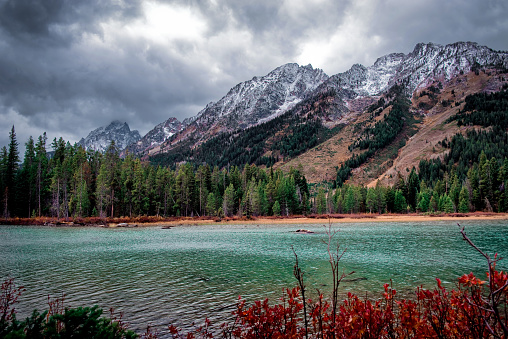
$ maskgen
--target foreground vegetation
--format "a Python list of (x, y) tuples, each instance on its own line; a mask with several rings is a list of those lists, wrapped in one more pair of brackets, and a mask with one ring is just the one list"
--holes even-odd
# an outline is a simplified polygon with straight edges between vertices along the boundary
[[(350, 292), (344, 300), (339, 300), (339, 284), (348, 275), (340, 271), (339, 262), (345, 252), (333, 244), (334, 231), (328, 228), (328, 252), (333, 290), (326, 299), (321, 293), (315, 300), (307, 299), (304, 273), (299, 266), (298, 257), (295, 252), (294, 274), (299, 287), (285, 290), (278, 304), (270, 304), (268, 299), (257, 301), (250, 306), (240, 299), (233, 314), (233, 320), (216, 328), (207, 320), (204, 325), (187, 333), (172, 325), (166, 330), (175, 338), (210, 338), (214, 337), (231, 338), (506, 338), (508, 334), (508, 274), (495, 268), (500, 259), (496, 254), (493, 258), (475, 246), (462, 228), (462, 237), (486, 259), (488, 270), (486, 280), (482, 280), (470, 273), (459, 278), (456, 289), (446, 290), (437, 278), (437, 288), (430, 290), (418, 288), (412, 299), (398, 299), (396, 291), (388, 284), (384, 285), (382, 294), (377, 298), (360, 297)], [(98, 307), (63, 308), (63, 299), (49, 300), (49, 310), (42, 313), (34, 311), (31, 316), (21, 321), (16, 318), (15, 306), (24, 288), (15, 286), (13, 279), (8, 279), (1, 285), (0, 304), (0, 338), (133, 338), (138, 336), (128, 329), (128, 325), (110, 309), (109, 316), (104, 316)], [(141, 338), (157, 338), (160, 334), (159, 330), (148, 326)]]

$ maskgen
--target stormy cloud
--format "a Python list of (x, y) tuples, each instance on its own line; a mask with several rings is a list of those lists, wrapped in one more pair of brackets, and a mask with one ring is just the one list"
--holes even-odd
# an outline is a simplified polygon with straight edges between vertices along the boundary
[(238, 83), (266, 73), (285, 63), (311, 64), (331, 75), (348, 70), (354, 62), (369, 66), (380, 56), (393, 52), (409, 53), (417, 42), (452, 43), (458, 41), (474, 41), (497, 50), (508, 50), (508, 2), (499, 0), (440, 1), (365, 0), (361, 1), (308, 0), (280, 1), (197, 0), (193, 1), (103, 0), (0, 0), (0, 146), (7, 145), (10, 127), (15, 125), (21, 151), (29, 136), (36, 138), (46, 130), (50, 140), (60, 136), (73, 143), (95, 128), (109, 124), (113, 120), (125, 121), (143, 135), (154, 126), (172, 116), (182, 120), (198, 113), (207, 103), (218, 100)]

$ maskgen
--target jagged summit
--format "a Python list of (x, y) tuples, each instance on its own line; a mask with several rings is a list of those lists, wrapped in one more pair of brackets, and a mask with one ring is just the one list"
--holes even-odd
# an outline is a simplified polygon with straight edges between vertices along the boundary
[(120, 151), (129, 145), (138, 141), (141, 137), (138, 131), (136, 130), (131, 131), (128, 124), (126, 122), (122, 122), (115, 120), (105, 127), (100, 127), (89, 133), (89, 135), (85, 138), (83, 138), (77, 143), (87, 149), (92, 149), (100, 152), (104, 152), (113, 140)]
[(238, 84), (229, 90), (227, 94), (217, 102), (211, 102), (193, 118), (184, 120), (183, 124), (188, 126), (198, 139), (206, 138), (206, 136), (218, 130), (225, 131), (248, 127), (273, 118), (294, 106), (326, 80), (328, 76), (320, 69), (314, 69), (312, 65), (300, 66), (295, 63), (289, 63), (278, 67), (264, 76), (256, 76), (249, 80)]

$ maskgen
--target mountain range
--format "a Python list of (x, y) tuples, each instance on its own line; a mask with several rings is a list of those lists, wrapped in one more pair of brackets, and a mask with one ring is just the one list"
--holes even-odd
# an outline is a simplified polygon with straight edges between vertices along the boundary
[[(146, 159), (158, 158), (160, 162), (170, 165), (174, 162), (198, 160), (202, 151), (216, 139), (228, 135), (236, 140), (250, 131), (271, 130), (273, 135), (264, 137), (262, 142), (245, 148), (243, 153), (256, 151), (277, 167), (302, 166), (312, 181), (327, 180), (334, 168), (351, 155), (351, 144), (371, 122), (367, 121), (367, 115), (377, 108), (380, 116), (386, 115), (382, 102), (388, 102), (394, 88), (403, 92), (404, 96), (411, 100), (411, 112), (420, 119), (412, 136), (406, 138), (406, 146), (399, 150), (391, 166), (384, 165), (386, 173), (378, 169), (377, 174), (362, 181), (367, 184), (373, 178), (393, 176), (389, 169), (399, 160), (413, 140), (420, 139), (418, 134), (430, 126), (436, 127), (458, 106), (468, 93), (499, 90), (503, 84), (505, 71), (508, 67), (508, 52), (496, 51), (472, 42), (459, 42), (443, 46), (431, 43), (418, 43), (410, 53), (393, 53), (381, 57), (371, 66), (356, 64), (345, 72), (329, 76), (320, 69), (291, 63), (279, 67), (264, 76), (256, 76), (231, 88), (227, 94), (216, 102), (211, 102), (194, 116), (181, 122), (172, 117), (156, 126), (141, 138), (137, 131), (130, 131), (129, 126), (118, 122), (97, 129), (79, 142), (85, 147), (103, 151), (110, 140), (114, 140), (119, 148)], [(316, 142), (309, 143), (309, 147), (296, 154), (287, 152), (278, 146), (284, 144), (284, 135), (295, 134), (297, 124), (301, 125), (310, 120), (319, 122), (319, 131)], [(434, 141), (456, 131), (456, 127), (444, 126), (441, 133), (432, 137)], [(317, 160), (324, 156), (316, 154), (327, 150), (335, 155), (328, 158), (329, 166)], [(430, 96), (420, 95), (430, 88), (440, 88), (437, 94)], [(404, 164), (408, 166), (415, 161), (416, 155), (406, 159)], [(268, 125), (271, 121), (279, 123), (278, 131)], [(318, 137), (327, 134), (326, 130), (335, 131), (325, 138)], [(450, 100), (456, 105), (443, 105)], [(440, 156), (438, 152), (424, 156)], [(333, 147), (328, 144), (335, 142)]]

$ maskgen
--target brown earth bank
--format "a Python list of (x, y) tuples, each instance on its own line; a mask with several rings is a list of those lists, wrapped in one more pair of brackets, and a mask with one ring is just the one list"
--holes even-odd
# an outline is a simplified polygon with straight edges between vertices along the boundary
[(253, 224), (257, 225), (268, 224), (308, 224), (331, 223), (376, 222), (420, 222), (449, 220), (459, 222), (463, 220), (506, 220), (508, 223), (508, 213), (473, 212), (475, 213), (432, 213), (420, 214), (416, 213), (408, 214), (345, 214), (311, 215), (306, 216), (300, 215), (296, 215), (285, 217), (266, 216), (264, 217), (229, 217), (225, 218), (211, 217), (162, 217), (152, 216), (109, 218), (100, 218), (96, 217), (84, 218), (74, 218), (60, 219), (47, 217), (33, 218), (14, 218), (0, 219), (0, 225), (18, 225), (61, 226), (118, 227), (135, 227), (156, 226), (171, 227), (175, 226), (192, 225), (233, 224)]

